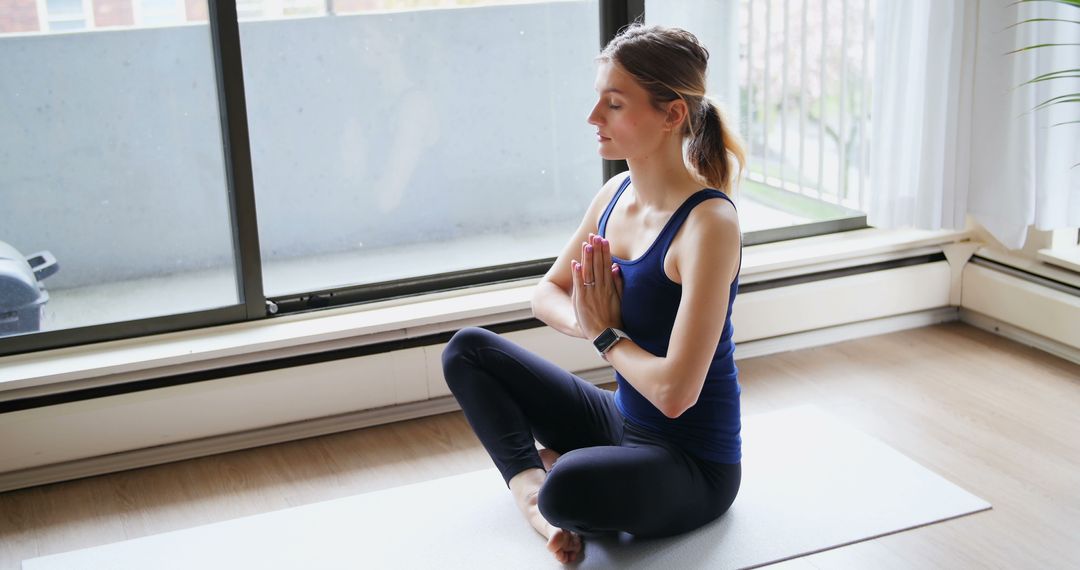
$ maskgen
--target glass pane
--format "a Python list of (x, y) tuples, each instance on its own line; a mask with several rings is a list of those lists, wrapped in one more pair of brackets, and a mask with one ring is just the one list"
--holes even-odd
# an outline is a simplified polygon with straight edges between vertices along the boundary
[(241, 22), (241, 34), (265, 287), (269, 297), (557, 256), (602, 182), (601, 162), (586, 118), (593, 103), (599, 8), (596, 1), (508, 2), (445, 1), (423, 3), (430, 8), (402, 9), (417, 2), (380, 2), (366, 11), (358, 3), (334, 2), (337, 16)]
[(83, 0), (47, 0), (46, 5), (47, 12), (50, 19), (57, 18), (83, 18)]
[(0, 335), (29, 333), (183, 313), (238, 304), (231, 224), (210, 27), (205, 24), (146, 30), (140, 34), (105, 29), (87, 33), (0, 36), (0, 132), (13, 135), (0, 138)]
[(710, 51), (709, 95), (725, 105), (729, 121), (738, 125), (747, 153), (748, 173), (739, 189), (740, 219), (744, 233), (862, 215), (860, 209), (868, 183), (870, 90), (873, 40), (870, 0), (831, 1), (827, 0), (685, 0), (678, 2), (646, 0), (647, 22), (681, 27), (695, 34)]
[(176, 25), (185, 22), (185, 15), (181, 5), (175, 0), (141, 0), (141, 14), (142, 24), (146, 26)]

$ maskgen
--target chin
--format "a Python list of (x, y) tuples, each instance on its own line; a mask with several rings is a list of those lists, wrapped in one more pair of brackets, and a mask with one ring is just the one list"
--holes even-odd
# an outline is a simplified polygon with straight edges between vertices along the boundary
[(623, 154), (611, 151), (612, 150), (601, 148), (597, 150), (601, 158), (611, 161), (621, 160), (625, 160), (626, 158)]

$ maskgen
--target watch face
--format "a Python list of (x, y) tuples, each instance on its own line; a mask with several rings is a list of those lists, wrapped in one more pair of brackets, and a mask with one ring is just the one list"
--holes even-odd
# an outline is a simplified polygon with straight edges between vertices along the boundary
[(611, 327), (603, 331), (597, 338), (594, 343), (597, 349), (602, 352), (606, 351), (619, 337)]

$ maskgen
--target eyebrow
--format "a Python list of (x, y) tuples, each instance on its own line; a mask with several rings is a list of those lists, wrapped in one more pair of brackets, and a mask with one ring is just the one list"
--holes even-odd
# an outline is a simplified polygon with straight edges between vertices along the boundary
[(622, 90), (615, 88), (607, 88), (602, 91), (601, 94), (611, 93), (624, 94), (625, 94)]

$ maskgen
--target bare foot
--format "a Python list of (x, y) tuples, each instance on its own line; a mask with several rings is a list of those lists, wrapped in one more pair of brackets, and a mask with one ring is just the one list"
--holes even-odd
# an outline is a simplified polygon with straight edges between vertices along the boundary
[(541, 448), (537, 450), (546, 471), (550, 471), (552, 467), (561, 454), (549, 449)]
[(577, 560), (583, 548), (583, 544), (580, 535), (571, 531), (557, 528), (549, 524), (550, 532), (547, 545), (548, 550), (554, 553), (557, 560), (561, 563), (572, 563)]
[(571, 563), (577, 560), (583, 547), (581, 538), (578, 534), (553, 526), (544, 519), (538, 508), (538, 492), (546, 476), (544, 471), (537, 468), (524, 470), (510, 480), (509, 485), (518, 507), (532, 527), (540, 534), (547, 539), (547, 547), (555, 556), (560, 563)]

